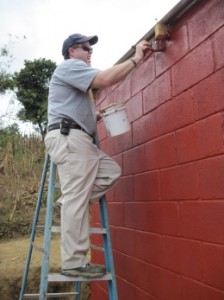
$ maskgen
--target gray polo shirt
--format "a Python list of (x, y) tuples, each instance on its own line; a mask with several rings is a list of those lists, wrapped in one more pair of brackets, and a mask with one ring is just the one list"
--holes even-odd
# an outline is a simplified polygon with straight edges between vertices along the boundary
[(96, 131), (96, 116), (94, 103), (88, 98), (88, 90), (93, 79), (100, 70), (92, 68), (82, 61), (77, 59), (68, 59), (59, 65), (55, 70), (50, 81), (48, 103), (48, 125), (61, 122), (62, 118), (66, 117), (71, 119), (81, 126), (88, 134), (93, 135)]

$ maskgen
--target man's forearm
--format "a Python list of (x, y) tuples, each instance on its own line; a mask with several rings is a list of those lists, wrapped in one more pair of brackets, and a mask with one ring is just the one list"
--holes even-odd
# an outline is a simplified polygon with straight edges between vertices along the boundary
[(149, 47), (149, 42), (146, 41), (142, 41), (136, 45), (136, 49), (135, 53), (133, 57), (119, 64), (102, 71), (99, 71), (95, 77), (91, 85), (92, 88), (101, 88), (110, 86), (122, 80), (127, 76), (129, 72), (135, 68), (135, 67), (144, 56), (144, 51), (148, 49)]
[(128, 60), (122, 63), (111, 67), (105, 70), (99, 72), (94, 79), (91, 85), (92, 88), (101, 88), (113, 85), (122, 80), (126, 77), (131, 70), (135, 68), (135, 64), (129, 59)]

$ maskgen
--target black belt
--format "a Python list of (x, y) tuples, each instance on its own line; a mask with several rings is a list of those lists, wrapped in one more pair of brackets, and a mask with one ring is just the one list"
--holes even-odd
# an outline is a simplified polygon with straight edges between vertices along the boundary
[[(53, 124), (48, 126), (48, 131), (57, 130), (55, 129), (60, 129), (61, 127), (61, 123), (55, 123)], [(83, 129), (82, 128), (82, 127), (75, 123), (70, 123), (69, 127), (72, 129), (84, 130), (83, 131), (85, 130)]]

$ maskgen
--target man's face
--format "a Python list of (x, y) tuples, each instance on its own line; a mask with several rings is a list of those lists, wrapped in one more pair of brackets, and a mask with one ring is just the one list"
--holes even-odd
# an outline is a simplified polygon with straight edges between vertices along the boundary
[(70, 48), (70, 57), (75, 59), (79, 59), (85, 62), (90, 66), (91, 64), (91, 56), (93, 52), (92, 47), (91, 47), (89, 42), (85, 42), (85, 43), (80, 44), (74, 47), (75, 48)]

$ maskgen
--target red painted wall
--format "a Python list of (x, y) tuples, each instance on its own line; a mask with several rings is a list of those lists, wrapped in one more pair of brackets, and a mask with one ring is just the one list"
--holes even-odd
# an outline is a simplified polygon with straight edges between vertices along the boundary
[[(120, 300), (223, 300), (224, 296), (224, 137), (223, 132), (224, 120), (223, 116), (224, 104), (224, 0), (205, 0), (186, 15), (173, 28), (172, 39), (168, 42), (166, 52), (149, 53), (144, 60), (122, 83), (101, 91), (98, 101), (99, 108), (104, 108), (108, 103), (125, 101), (132, 129), (130, 132), (113, 138), (107, 136), (103, 123), (99, 122), (99, 132), (101, 143), (101, 149), (113, 157), (123, 169), (123, 176), (113, 190), (107, 195), (108, 207), (119, 296)], [(92, 300), (108, 300), (106, 283), (92, 284)], [(98, 223), (98, 206), (93, 208), (93, 223)], [(93, 251), (93, 259), (98, 262), (103, 262), (103, 258), (97, 253)], [(100, 238), (93, 236), (92, 241), (101, 244)]]

